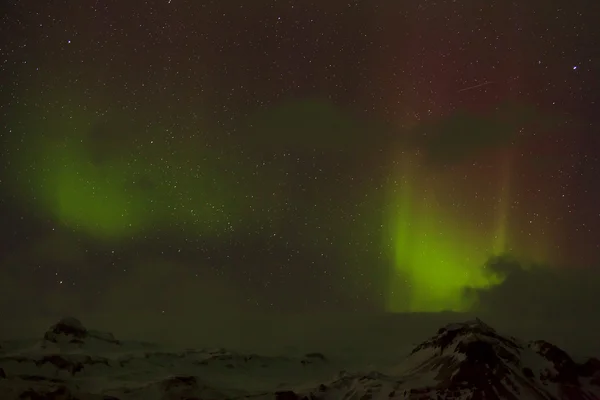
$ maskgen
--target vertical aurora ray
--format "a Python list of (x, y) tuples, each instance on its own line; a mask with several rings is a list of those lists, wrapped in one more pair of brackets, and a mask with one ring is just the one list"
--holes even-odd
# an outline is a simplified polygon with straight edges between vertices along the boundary
[(499, 256), (508, 254), (518, 258), (521, 263), (526, 264), (530, 263), (545, 264), (552, 263), (556, 258), (551, 245), (555, 237), (554, 233), (556, 228), (549, 217), (553, 213), (549, 207), (542, 212), (543, 208), (532, 206), (530, 201), (518, 201), (518, 196), (513, 198), (512, 189), (516, 183), (512, 172), (515, 166), (515, 154), (513, 149), (503, 153), (500, 162), (498, 183), (498, 200), (496, 204), (494, 219), (492, 255)]
[(406, 292), (409, 274), (401, 267), (407, 265), (410, 261), (408, 252), (404, 251), (411, 245), (410, 240), (411, 222), (410, 218), (411, 212), (411, 190), (412, 186), (410, 170), (410, 158), (407, 154), (402, 160), (401, 171), (397, 180), (393, 180), (393, 189), (391, 189), (392, 194), (390, 197), (391, 211), (388, 216), (389, 220), (393, 221), (390, 232), (393, 240), (392, 245), (394, 253), (394, 266), (388, 279), (386, 302), (386, 309), (392, 311), (406, 311), (405, 306), (407, 299)]
[(495, 243), (491, 243), (486, 237), (470, 230), (468, 225), (451, 216), (435, 198), (434, 184), (427, 182), (426, 175), (413, 159), (406, 159), (402, 162), (404, 167), (400, 175), (400, 185), (392, 190), (390, 220), (393, 239), (394, 265), (389, 281), (386, 302), (387, 311), (396, 312), (407, 311), (411, 312), (462, 311), (468, 310), (475, 300), (465, 293), (468, 288), (486, 288), (500, 283), (501, 279), (483, 268)]

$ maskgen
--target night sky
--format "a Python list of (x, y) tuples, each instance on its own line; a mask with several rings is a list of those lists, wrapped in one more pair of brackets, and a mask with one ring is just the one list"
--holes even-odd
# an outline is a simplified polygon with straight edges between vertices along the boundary
[(198, 313), (248, 312), (303, 313), (327, 311), (375, 311), (510, 310), (530, 296), (532, 311), (589, 303), (600, 282), (600, 28), (600, 2), (591, 0), (479, 1), (200, 1), (13, 1), (3, 2), (0, 38), (0, 220), (0, 313), (32, 316), (135, 311), (158, 316), (193, 310)]

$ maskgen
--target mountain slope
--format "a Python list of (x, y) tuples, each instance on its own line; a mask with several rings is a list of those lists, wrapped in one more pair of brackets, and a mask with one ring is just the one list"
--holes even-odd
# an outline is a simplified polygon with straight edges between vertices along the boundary
[(439, 329), (437, 334), (415, 347), (413, 351), (393, 366), (371, 367), (366, 371), (346, 370), (343, 364), (320, 353), (311, 353), (298, 357), (243, 354), (222, 349), (167, 349), (148, 343), (119, 341), (109, 333), (88, 330), (75, 318), (65, 318), (50, 328), (39, 342), (0, 343), (0, 399), (155, 400), (198, 400), (251, 398), (284, 400), (289, 399), (489, 399), (600, 400), (600, 361), (592, 358), (582, 364), (576, 363), (566, 352), (545, 341), (523, 342), (515, 338), (503, 336), (480, 320), (451, 324)]

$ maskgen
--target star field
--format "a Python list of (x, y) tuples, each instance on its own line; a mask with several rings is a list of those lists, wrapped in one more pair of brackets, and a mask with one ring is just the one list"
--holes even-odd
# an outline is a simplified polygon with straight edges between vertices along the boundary
[(5, 4), (1, 26), (1, 211), (3, 223), (0, 265), (8, 290), (31, 293), (44, 301), (29, 305), (31, 313), (60, 313), (72, 306), (90, 310), (115, 308), (129, 292), (129, 307), (164, 314), (190, 304), (283, 312), (321, 310), (372, 310), (417, 311), (464, 310), (474, 304), (463, 296), (464, 289), (488, 290), (507, 278), (483, 268), (490, 258), (507, 255), (540, 268), (597, 268), (600, 256), (598, 73), (600, 69), (599, 32), (593, 16), (600, 15), (600, 5), (590, 1), (477, 2), (468, 0), (411, 2), (207, 1), (149, 1), (139, 4), (110, 1), (55, 2), (43, 5), (26, 0)]

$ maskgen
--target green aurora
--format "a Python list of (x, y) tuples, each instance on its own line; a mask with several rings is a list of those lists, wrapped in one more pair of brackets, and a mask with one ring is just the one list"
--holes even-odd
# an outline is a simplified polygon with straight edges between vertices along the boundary
[[(527, 264), (544, 264), (553, 259), (549, 246), (555, 229), (547, 220), (541, 223), (536, 220), (536, 231), (529, 226), (523, 227), (523, 221), (531, 223), (531, 215), (519, 215), (513, 207), (518, 198), (511, 198), (511, 186), (523, 184), (513, 181), (516, 144), (523, 145), (525, 139), (518, 134), (525, 127), (531, 127), (534, 132), (546, 132), (556, 126), (556, 121), (530, 105), (506, 102), (490, 112), (478, 114), (464, 110), (420, 125), (415, 128), (414, 146), (403, 145), (392, 154), (393, 160), (399, 160), (397, 172), (393, 170), (388, 190), (386, 221), (389, 225), (386, 235), (391, 238), (394, 261), (384, 306), (389, 311), (466, 311), (476, 306), (478, 300), (470, 289), (484, 290), (502, 283), (505, 278), (487, 268), (488, 261), (496, 257), (510, 255)], [(448, 193), (458, 193), (454, 199), (465, 204), (463, 209), (472, 210), (472, 215), (458, 215)], [(476, 164), (489, 165), (488, 169), (471, 174), (461, 168)], [(479, 198), (472, 188), (490, 191)]]
[[(152, 228), (174, 226), (183, 227), (192, 233), (208, 235), (241, 228), (246, 215), (257, 208), (255, 200), (244, 191), (252, 182), (241, 183), (234, 180), (230, 173), (233, 164), (221, 158), (201, 143), (168, 144), (168, 130), (156, 125), (146, 130), (144, 136), (133, 139), (122, 116), (111, 115), (114, 121), (106, 132), (95, 133), (98, 116), (74, 106), (73, 96), (69, 96), (70, 100), (55, 108), (49, 107), (42, 112), (33, 108), (27, 125), (21, 128), (27, 133), (7, 147), (12, 172), (8, 178), (14, 192), (21, 201), (34, 206), (42, 218), (49, 218), (74, 231), (84, 233), (98, 240), (113, 242), (139, 235)], [(193, 160), (194, 168), (190, 169), (190, 160)], [(57, 100), (48, 104), (62, 104)], [(113, 140), (109, 147), (106, 142)]]
[[(397, 175), (398, 189), (392, 191), (388, 221), (393, 242), (394, 264), (389, 281), (385, 309), (391, 312), (407, 312), (466, 311), (475, 305), (477, 299), (470, 295), (468, 289), (485, 289), (501, 283), (504, 278), (484, 268), (491, 256), (499, 256), (506, 252), (506, 215), (499, 213), (499, 223), (491, 241), (484, 235), (479, 235), (465, 223), (450, 215), (435, 201), (435, 191), (430, 187), (419, 186), (415, 178), (419, 175), (414, 169), (415, 159), (405, 155), (401, 170)], [(504, 199), (500, 203), (504, 203), (508, 200)]]
[[(43, 115), (29, 120), (31, 125), (23, 128), (39, 134), (27, 136), (30, 140), (12, 144), (11, 158), (14, 162), (13, 186), (25, 201), (35, 201), (42, 214), (77, 232), (81, 232), (97, 240), (116, 242), (139, 235), (154, 228), (169, 226), (183, 227), (194, 235), (221, 235), (224, 230), (248, 229), (252, 222), (267, 218), (272, 222), (285, 216), (259, 212), (260, 191), (273, 192), (273, 185), (280, 177), (249, 179), (245, 182), (233, 180), (227, 173), (235, 164), (198, 142), (177, 144), (169, 143), (164, 128), (157, 126), (147, 129), (143, 137), (130, 135), (123, 131), (128, 126), (123, 117), (116, 118), (116, 134), (94, 133), (96, 115), (67, 105), (53, 115), (48, 109)], [(419, 178), (426, 176), (417, 156), (412, 158), (405, 155), (400, 170), (393, 173), (391, 179), (401, 183), (390, 190), (384, 224), (388, 229), (384, 242), (393, 241), (393, 267), (385, 285), (385, 310), (392, 312), (432, 312), (446, 310), (462, 311), (470, 309), (477, 300), (467, 293), (469, 288), (484, 289), (501, 283), (503, 278), (483, 268), (489, 258), (507, 252), (509, 229), (507, 225), (510, 181), (510, 161), (507, 157), (500, 172), (499, 202), (492, 235), (481, 234), (464, 220), (447, 213), (435, 197), (436, 187)], [(338, 122), (341, 117), (319, 104), (315, 108), (320, 112)], [(198, 164), (194, 170), (189, 170), (190, 160)], [(287, 124), (276, 123), (269, 132)], [(305, 103), (300, 103), (300, 111), (306, 111)], [(118, 141), (106, 147), (106, 140)], [(285, 111), (293, 114), (288, 105)]]

